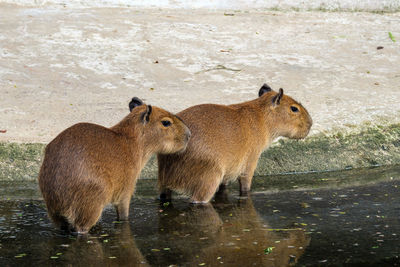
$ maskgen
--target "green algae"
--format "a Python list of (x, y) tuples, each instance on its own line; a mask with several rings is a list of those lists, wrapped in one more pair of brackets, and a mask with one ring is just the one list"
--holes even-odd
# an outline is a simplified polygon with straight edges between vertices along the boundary
[(329, 135), (320, 135), (312, 136), (303, 140), (295, 140), (281, 139), (278, 144), (273, 146), (263, 153), (259, 160), (255, 175), (268, 175), (281, 173), (312, 172), (331, 171), (355, 168), (359, 168), (379, 166), (394, 165), (400, 163), (400, 124), (394, 124), (387, 126), (371, 126), (360, 131), (346, 134), (340, 132)]
[[(259, 160), (255, 175), (258, 176), (279, 174), (330, 171), (400, 164), (400, 124), (393, 124), (386, 126), (374, 126), (368, 125), (349, 133), (344, 133), (340, 131), (328, 134), (322, 134), (311, 136), (303, 140), (297, 140), (281, 139), (262, 154)], [(45, 145), (41, 144), (0, 143), (0, 180), (36, 180), (39, 170)], [(157, 178), (157, 165), (156, 158), (152, 157), (143, 170), (141, 176), (143, 178)]]
[(45, 144), (34, 143), (32, 144), (8, 143), (0, 143), (0, 180), (33, 180), (37, 177), (42, 159), (44, 150)]

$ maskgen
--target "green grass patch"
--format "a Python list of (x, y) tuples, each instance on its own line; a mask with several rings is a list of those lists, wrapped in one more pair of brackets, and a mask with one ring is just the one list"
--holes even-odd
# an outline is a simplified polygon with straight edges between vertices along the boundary
[(31, 180), (36, 179), (38, 174), (42, 158), (45, 145), (36, 143), (32, 144), (8, 143), (0, 143), (0, 180)]
[(297, 140), (281, 139), (278, 144), (271, 147), (262, 154), (256, 171), (256, 175), (268, 175), (281, 173), (334, 171), (338, 170), (378, 166), (395, 165), (400, 163), (400, 123), (387, 126), (371, 126), (357, 132), (345, 134), (339, 132), (328, 135), (320, 135), (312, 136), (303, 140)]

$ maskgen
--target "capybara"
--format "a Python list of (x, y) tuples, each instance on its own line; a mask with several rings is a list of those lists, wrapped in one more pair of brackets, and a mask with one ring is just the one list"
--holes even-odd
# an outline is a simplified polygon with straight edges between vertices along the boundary
[(190, 137), (190, 131), (180, 118), (160, 108), (145, 104), (139, 99), (134, 97), (129, 105), (131, 112), (115, 126), (108, 128), (99, 125), (88, 123), (79, 123), (65, 130), (47, 145), (43, 162), (39, 175), (39, 185), (47, 206), (48, 214), (55, 223), (62, 228), (71, 231), (81, 233), (87, 233), (100, 217), (105, 204), (112, 203), (116, 208), (118, 220), (128, 220), (129, 204), (139, 174), (151, 155), (155, 153), (175, 153), (185, 149)]
[(202, 104), (185, 109), (177, 114), (186, 124), (193, 133), (185, 152), (166, 155), (158, 154), (158, 161), (159, 166), (158, 177), (161, 200), (171, 200), (171, 190), (190, 196), (193, 203), (206, 203), (211, 199), (218, 188), (223, 189), (227, 183), (239, 179), (241, 196), (247, 195), (250, 189), (253, 174), (262, 151), (266, 149), (274, 139), (280, 136), (297, 139), (306, 137), (312, 125), (312, 120), (306, 109), (302, 105), (283, 93), (281, 88), (278, 93), (274, 91), (265, 83), (260, 89), (258, 98), (247, 102), (230, 105)]

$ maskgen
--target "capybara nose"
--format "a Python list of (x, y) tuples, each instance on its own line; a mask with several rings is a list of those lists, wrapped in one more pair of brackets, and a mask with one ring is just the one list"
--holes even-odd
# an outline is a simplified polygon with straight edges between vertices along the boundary
[(186, 137), (186, 141), (190, 141), (189, 140), (191, 136), (191, 132), (187, 127), (187, 130), (185, 132)]

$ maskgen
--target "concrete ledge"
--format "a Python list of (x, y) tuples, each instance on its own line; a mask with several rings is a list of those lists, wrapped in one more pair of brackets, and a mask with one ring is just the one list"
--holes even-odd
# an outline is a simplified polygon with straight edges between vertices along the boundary
[(30, 7), (42, 7), (49, 6), (75, 8), (117, 7), (129, 7), (145, 9), (154, 9), (158, 8), (169, 9), (186, 9), (237, 10), (252, 10), (256, 9), (279, 10), (287, 11), (285, 10), (306, 11), (314, 10), (321, 11), (351, 11), (394, 12), (400, 10), (400, 2), (397, 0), (382, 0), (378, 1), (370, 0), (357, 1), (351, 0), (305, 0), (301, 1), (283, 0), (272, 0), (268, 1), (258, 0), (242, 0), (220, 1), (179, 0), (170, 1), (138, 0), (72, 0), (68, 1), (60, 0), (0, 0), (0, 3), (16, 4), (21, 6)]
[[(347, 169), (400, 164), (400, 124), (392, 124), (387, 126), (365, 126), (350, 133), (344, 133), (338, 132), (325, 135), (315, 135), (301, 141), (282, 139), (262, 154), (255, 175), (258, 176), (280, 174), (343, 170)], [(45, 144), (34, 144), (0, 143), (0, 180), (36, 180), (43, 155)], [(154, 156), (142, 171), (141, 177), (147, 179), (157, 179), (157, 165)]]
[(347, 169), (400, 164), (400, 124), (393, 124), (388, 126), (370, 126), (356, 132), (348, 133), (344, 134), (339, 132), (329, 135), (318, 135), (308, 138), (303, 141), (287, 140), (280, 140), (279, 144), (264, 152), (259, 161), (258, 167), (255, 175), (268, 175), (280, 173), (287, 173), (310, 172), (334, 171)]

